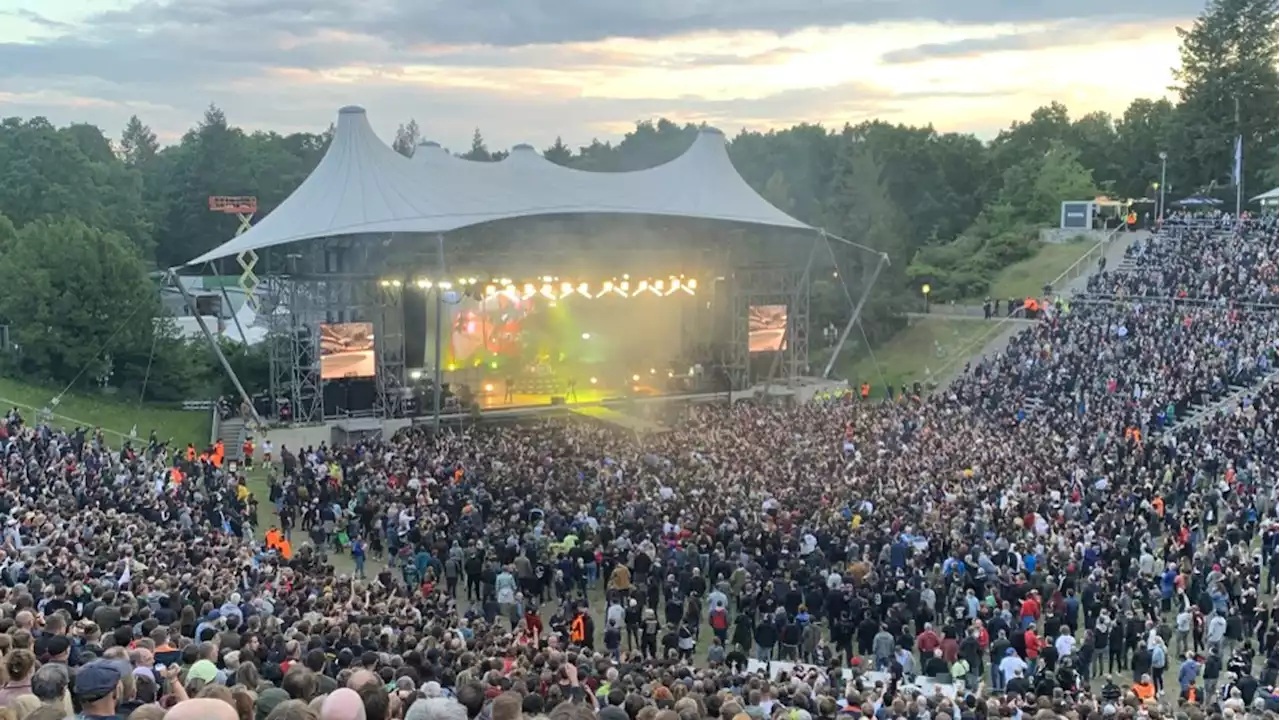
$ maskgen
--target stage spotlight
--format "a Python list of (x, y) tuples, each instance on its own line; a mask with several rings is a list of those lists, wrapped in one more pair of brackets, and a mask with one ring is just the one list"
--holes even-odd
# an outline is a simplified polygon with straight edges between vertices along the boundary
[(560, 289), (561, 293), (560, 296), (562, 298), (566, 297), (574, 292), (574, 288), (572, 284), (567, 282), (561, 284)]
[(543, 275), (542, 280), (544, 283), (548, 283), (553, 282), (553, 277), (551, 276), (544, 276)]
[(672, 283), (670, 287), (663, 295), (669, 295), (677, 291), (682, 289), (682, 284), (681, 279), (677, 278), (672, 278)]
[(416, 282), (417, 287), (424, 290), (429, 289), (432, 287), (431, 281), (426, 279), (418, 279)]
[(385, 288), (391, 286), (391, 281), (385, 279), (380, 281), (380, 286)]
[(594, 385), (598, 383), (598, 379), (595, 377), (590, 377), (589, 380), (590, 384)]
[(649, 371), (650, 375), (656, 375), (656, 369), (652, 368), (650, 368)]
[(590, 293), (589, 284), (584, 282), (578, 285), (577, 290), (579, 294), (589, 298), (592, 297)]
[(670, 378), (674, 378), (674, 371), (669, 370), (667, 373), (667, 376), (670, 380)]
[(410, 371), (409, 376), (411, 380), (417, 381), (422, 379), (423, 375), (423, 371), (419, 369), (415, 369)]
[(456, 365), (452, 363), (450, 363), (446, 366), (446, 370), (452, 372), (456, 370)]
[(530, 283), (526, 283), (523, 287), (523, 295), (524, 299), (528, 299), (532, 297), (536, 292), (535, 286)]
[(444, 290), (448, 290), (452, 289), (453, 285), (450, 281), (442, 281), (438, 284), (438, 288)]
[(613, 281), (605, 281), (602, 286), (602, 290), (596, 296), (597, 298), (614, 291), (615, 287)]
[(392, 279), (392, 283), (393, 287), (400, 288), (403, 284), (401, 280), (397, 279), (393, 280)]
[(697, 286), (697, 282), (695, 278), (690, 278), (685, 285), (689, 288), (696, 290)]
[(624, 281), (618, 285), (616, 289), (618, 293), (623, 297), (627, 297), (630, 289), (630, 285), (628, 281)]
[(485, 392), (493, 392), (494, 390), (494, 385), (491, 383), (487, 383), (483, 386)]
[(478, 281), (475, 277), (470, 277), (467, 279), (467, 283), (471, 285), (475, 285)]
[(540, 289), (540, 293), (545, 297), (550, 300), (555, 300), (556, 298), (555, 294), (550, 283), (544, 283)]
[(581, 338), (584, 340), (590, 340), (591, 338), (591, 334), (587, 332), (585, 332), (581, 334)]
[(492, 361), (489, 365), (491, 369), (498, 369), (498, 364), (496, 361)]
[(640, 380), (640, 376), (637, 374), (633, 374), (632, 379), (633, 382), (637, 382)]
[(486, 297), (492, 297), (497, 294), (498, 288), (494, 285), (490, 284), (485, 287), (485, 293)]

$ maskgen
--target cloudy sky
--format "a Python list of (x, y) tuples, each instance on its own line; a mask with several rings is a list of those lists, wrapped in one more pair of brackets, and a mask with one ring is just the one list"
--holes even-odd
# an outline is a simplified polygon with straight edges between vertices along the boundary
[(811, 121), (836, 125), (875, 117), (988, 135), (1050, 100), (1064, 101), (1075, 114), (1100, 109), (1119, 113), (1133, 97), (1165, 94), (1177, 56), (1176, 25), (1186, 25), (1202, 8), (1203, 0), (786, 0), (179, 0), (0, 0), (0, 115), (45, 115), (56, 123), (93, 122), (115, 138), (130, 114), (137, 114), (166, 141), (175, 140), (214, 101), (236, 125), (283, 132), (323, 130), (343, 104), (364, 105), (376, 130), (388, 140), (397, 124), (416, 117), (426, 136), (454, 149), (465, 146), (478, 125), (494, 149), (526, 141), (544, 148), (559, 134), (570, 144), (617, 137), (637, 120), (656, 116), (714, 124), (731, 133)]

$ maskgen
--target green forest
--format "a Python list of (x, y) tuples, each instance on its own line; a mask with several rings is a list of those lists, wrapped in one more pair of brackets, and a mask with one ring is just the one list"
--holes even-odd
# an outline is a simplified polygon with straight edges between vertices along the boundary
[[(981, 298), (998, 270), (1027, 257), (1036, 249), (1037, 229), (1057, 222), (1060, 200), (1105, 194), (1120, 198), (1153, 197), (1160, 177), (1160, 151), (1168, 152), (1166, 191), (1171, 199), (1202, 191), (1230, 198), (1234, 137), (1243, 134), (1246, 194), (1276, 188), (1280, 91), (1277, 73), (1277, 16), (1273, 0), (1211, 0), (1199, 19), (1180, 33), (1181, 63), (1173, 88), (1133, 88), (1134, 101), (1117, 116), (1098, 112), (1073, 117), (1068, 108), (1055, 102), (1010, 125), (988, 142), (969, 135), (876, 121), (836, 128), (805, 124), (783, 129), (731, 133), (730, 157), (743, 177), (768, 200), (798, 219), (888, 253), (893, 265), (881, 278), (866, 317), (873, 343), (893, 332), (890, 308), (927, 278), (938, 300)], [(320, 161), (332, 132), (281, 134), (241, 129), (213, 104), (178, 143), (162, 148), (144, 118), (133, 117), (122, 130), (78, 123), (58, 128), (42, 117), (4, 119), (0, 124), (0, 317), (18, 351), (3, 352), (4, 374), (38, 382), (81, 387), (109, 387), (161, 402), (203, 396), (223, 382), (206, 347), (178, 339), (160, 323), (154, 272), (185, 262), (233, 236), (236, 219), (207, 211), (209, 195), (254, 195), (262, 217), (287, 197)], [(658, 119), (640, 122), (620, 140), (573, 148), (558, 140), (543, 151), (551, 161), (586, 170), (611, 172), (641, 169), (673, 159), (691, 143), (697, 127)], [(407, 118), (394, 139), (395, 149), (410, 155), (419, 139), (416, 123)], [(489, 150), (480, 127), (465, 158), (500, 160), (506, 153)], [(254, 352), (238, 348), (234, 362), (262, 367)], [(248, 372), (251, 384), (265, 383), (265, 372)]]

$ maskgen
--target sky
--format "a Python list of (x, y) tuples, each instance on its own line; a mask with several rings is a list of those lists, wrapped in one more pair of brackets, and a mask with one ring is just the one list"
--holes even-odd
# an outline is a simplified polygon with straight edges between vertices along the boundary
[(464, 151), (478, 127), (492, 150), (527, 142), (543, 149), (559, 137), (572, 146), (619, 138), (638, 120), (661, 117), (716, 126), (731, 134), (815, 122), (836, 126), (876, 118), (989, 136), (1054, 99), (1066, 104), (1074, 116), (1097, 110), (1119, 114), (1134, 97), (1166, 95), (1178, 60), (1176, 27), (1190, 25), (1204, 0), (1072, 0), (517, 0), (0, 0), (0, 116), (45, 116), (55, 123), (93, 122), (113, 139), (135, 113), (165, 142), (175, 142), (214, 102), (236, 126), (281, 132), (323, 131), (343, 105), (363, 105), (375, 130), (389, 143), (397, 126), (414, 117), (425, 138)]

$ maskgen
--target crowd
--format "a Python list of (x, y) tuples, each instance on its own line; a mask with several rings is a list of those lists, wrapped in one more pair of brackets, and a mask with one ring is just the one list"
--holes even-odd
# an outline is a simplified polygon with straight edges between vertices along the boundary
[[(1276, 318), (1241, 308), (1155, 304), (1133, 296), (1110, 304), (1058, 302), (999, 354), (972, 364), (953, 384), (930, 396), (843, 397), (801, 405), (692, 406), (669, 432), (639, 438), (591, 424), (560, 421), (475, 427), (434, 437), (418, 429), (348, 447), (280, 448), (266, 463), (270, 486), (262, 510), (291, 549), (258, 543), (256, 497), (240, 469), (152, 441), (115, 446), (99, 432), (58, 430), (11, 412), (0, 427), (0, 718), (113, 718), (503, 720), (549, 715), (554, 720), (810, 720), (814, 718), (1272, 718), (1277, 714), (1277, 455)], [(1148, 281), (1217, 297), (1251, 297), (1277, 261), (1270, 229), (1254, 225), (1206, 245), (1166, 228), (1139, 257)], [(1226, 408), (1199, 423), (1182, 423), (1191, 405), (1233, 398)]]

